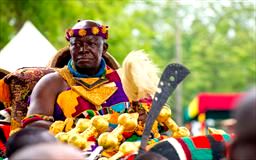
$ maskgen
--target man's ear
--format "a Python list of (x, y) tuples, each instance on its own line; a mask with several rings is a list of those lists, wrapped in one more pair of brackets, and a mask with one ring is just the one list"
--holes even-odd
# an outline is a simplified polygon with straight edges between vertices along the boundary
[(107, 51), (108, 48), (108, 44), (105, 42), (104, 41), (103, 48), (103, 55), (105, 55)]

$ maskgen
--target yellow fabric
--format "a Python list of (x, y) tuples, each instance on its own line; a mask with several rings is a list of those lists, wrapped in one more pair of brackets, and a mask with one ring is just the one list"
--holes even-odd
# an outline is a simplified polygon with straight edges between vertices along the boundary
[(91, 103), (95, 105), (95, 106), (99, 106), (105, 102), (109, 97), (113, 95), (118, 88), (116, 87), (105, 87), (101, 86), (92, 90), (87, 90), (85, 89), (81, 86), (72, 86), (71, 88), (80, 95)]
[(10, 101), (10, 90), (8, 84), (5, 83), (3, 79), (1, 79), (0, 82), (0, 100), (1, 102), (5, 102), (9, 103)]
[[(75, 79), (76, 83), (81, 85), (82, 86), (87, 90), (92, 90), (108, 82), (110, 80), (106, 79), (105, 79), (99, 83), (100, 78), (79, 78), (79, 80)], [(82, 81), (87, 84), (92, 86), (89, 87), (80, 82), (81, 81)], [(95, 82), (99, 81), (98, 82), (98, 83)]]
[(80, 79), (90, 85), (94, 83), (100, 79), (98, 78), (80, 78)]
[(56, 70), (67, 82), (69, 86), (75, 85), (75, 80), (74, 82), (73, 76), (69, 71), (67, 66), (64, 67), (60, 69), (56, 69)]
[(115, 70), (109, 69), (107, 69), (106, 72), (106, 74), (109, 74), (113, 72)]
[[(82, 97), (86, 100), (91, 103), (95, 106), (97, 110), (101, 109), (101, 105), (110, 97), (115, 93), (118, 88), (116, 86), (113, 82), (105, 84), (103, 83), (96, 87), (89, 90), (85, 88), (82, 86), (74, 86), (76, 85), (76, 81), (74, 80), (73, 76), (69, 71), (67, 67), (66, 65), (64, 68), (55, 70), (66, 80), (68, 84), (71, 88), (71, 90), (64, 91), (60, 94), (59, 95), (57, 99), (57, 103), (58, 103), (63, 112), (66, 117), (72, 117), (72, 114), (76, 112), (75, 108), (78, 104), (77, 98), (80, 96)], [(90, 84), (93, 83), (99, 79), (97, 78), (84, 78), (85, 82)]]
[(198, 121), (202, 123), (203, 122), (205, 121), (206, 117), (205, 113), (200, 113), (198, 117)]
[[(57, 71), (67, 82), (70, 86), (75, 85), (76, 82), (75, 81), (73, 78), (73, 76), (68, 69), (68, 67), (66, 66), (60, 69), (55, 69), (55, 71)], [(94, 83), (98, 78), (85, 78), (85, 82), (89, 83), (90, 84)], [(106, 74), (112, 73), (114, 71), (111, 69), (107, 69), (106, 72)]]
[(206, 134), (206, 125), (205, 127), (206, 114), (204, 113), (200, 113), (198, 116), (198, 120), (201, 124), (201, 128), (200, 131), (201, 129), (201, 134), (204, 135)]
[(77, 112), (76, 111), (75, 108), (78, 104), (77, 99), (78, 96), (79, 98), (79, 94), (71, 90), (66, 90), (68, 91), (64, 91), (61, 93), (60, 94), (57, 99), (57, 102), (62, 110), (65, 116), (71, 118), (73, 113)]
[(198, 97), (195, 97), (189, 105), (188, 108), (188, 114), (190, 118), (193, 118), (197, 116), (199, 112), (199, 108), (198, 104), (199, 102), (198, 101)]
[(22, 129), (23, 128), (16, 128), (12, 130), (11, 130), (9, 134), (9, 136), (11, 136)]
[(149, 112), (150, 108), (149, 108), (148, 104), (144, 103), (141, 103), (141, 105), (146, 112)]
[(117, 89), (117, 87), (103, 87), (95, 88), (94, 90), (90, 90), (90, 91), (85, 89), (81, 86), (72, 86), (72, 90), (67, 90), (60, 93), (57, 99), (57, 103), (58, 103), (63, 112), (66, 117), (72, 117), (72, 114), (76, 112), (76, 110), (75, 108), (78, 104), (77, 98), (80, 96), (81, 96), (88, 101), (96, 106), (100, 106), (103, 103), (113, 94), (114, 94)]
[(119, 113), (115, 112), (111, 113), (113, 114), (109, 114), (110, 116), (109, 123), (114, 124), (118, 124), (118, 121)]
[(13, 130), (21, 127), (21, 125), (18, 121), (13, 118), (11, 118), (11, 130)]

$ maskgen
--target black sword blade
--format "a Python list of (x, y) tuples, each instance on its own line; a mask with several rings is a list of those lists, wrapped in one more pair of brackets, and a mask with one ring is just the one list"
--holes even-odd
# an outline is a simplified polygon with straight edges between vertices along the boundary
[(140, 149), (139, 150), (139, 155), (144, 152), (147, 144), (148, 138), (151, 132), (152, 126), (154, 122), (158, 116), (162, 108), (165, 104), (167, 100), (176, 88), (179, 83), (190, 73), (188, 69), (182, 65), (180, 64), (174, 63), (176, 64), (170, 64), (167, 66), (162, 74), (158, 85), (159, 91), (155, 93), (152, 104), (152, 106), (148, 114), (146, 122), (144, 131), (142, 136)]

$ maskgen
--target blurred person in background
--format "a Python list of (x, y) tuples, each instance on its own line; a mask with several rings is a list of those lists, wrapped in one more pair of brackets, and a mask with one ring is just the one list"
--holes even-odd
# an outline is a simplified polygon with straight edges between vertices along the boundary
[(236, 136), (230, 148), (230, 160), (248, 160), (255, 159), (256, 155), (256, 123), (255, 125), (256, 119), (256, 86), (249, 91), (240, 99), (239, 100), (234, 111), (234, 118), (236, 119), (235, 132)]

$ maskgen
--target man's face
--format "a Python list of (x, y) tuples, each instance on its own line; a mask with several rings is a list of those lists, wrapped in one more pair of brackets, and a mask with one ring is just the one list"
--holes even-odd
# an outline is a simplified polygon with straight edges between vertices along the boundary
[(103, 52), (103, 48), (104, 44), (102, 37), (90, 35), (89, 36), (81, 37), (72, 37), (70, 40), (70, 51), (72, 59), (76, 67), (78, 67), (82, 69), (98, 68), (100, 65), (101, 60)]

